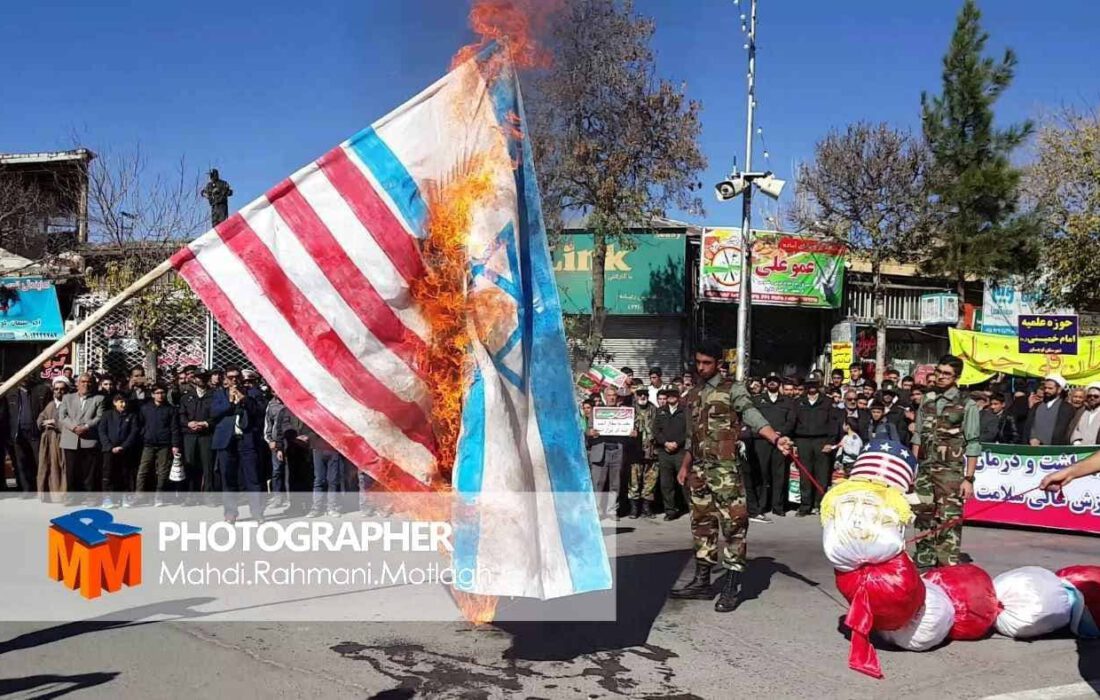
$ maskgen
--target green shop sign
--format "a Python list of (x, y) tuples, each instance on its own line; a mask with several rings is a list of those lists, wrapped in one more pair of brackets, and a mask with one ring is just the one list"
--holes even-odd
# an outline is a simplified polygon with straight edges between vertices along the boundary
[[(685, 236), (679, 233), (634, 234), (632, 248), (609, 244), (605, 264), (605, 304), (609, 314), (632, 315), (682, 313), (684, 305), (685, 255)], [(592, 308), (592, 261), (593, 239), (591, 234), (563, 235), (553, 252), (554, 268), (563, 311), (568, 314), (589, 314)]]

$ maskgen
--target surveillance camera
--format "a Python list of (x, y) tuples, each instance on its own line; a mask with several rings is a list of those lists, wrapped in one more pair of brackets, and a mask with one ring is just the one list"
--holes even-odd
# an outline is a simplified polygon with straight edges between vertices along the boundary
[(730, 200), (736, 197), (744, 191), (745, 187), (745, 181), (740, 177), (736, 178), (724, 180), (716, 185), (715, 189), (717, 200), (721, 202)]

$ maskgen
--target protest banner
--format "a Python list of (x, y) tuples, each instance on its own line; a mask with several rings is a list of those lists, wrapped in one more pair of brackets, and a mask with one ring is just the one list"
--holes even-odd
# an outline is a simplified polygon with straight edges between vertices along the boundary
[(1073, 464), (1100, 449), (1096, 446), (1048, 446), (1038, 447), (1002, 444), (984, 444), (975, 475), (974, 497), (965, 504), (964, 515), (971, 521), (1031, 526), (1080, 532), (1100, 533), (1100, 475), (1083, 476), (1064, 487), (1062, 496), (1039, 490), (1031, 491), (1020, 500), (977, 512), (984, 504), (1005, 500), (1012, 496), (1023, 494), (1037, 486), (1045, 475)]
[(1100, 336), (1082, 336), (1078, 338), (1076, 354), (1064, 354), (1056, 352), (1033, 354), (1019, 352), (1019, 341), (1017, 337), (967, 331), (949, 328), (950, 352), (964, 361), (964, 370), (959, 382), (963, 386), (973, 385), (991, 378), (998, 372), (1024, 377), (1045, 377), (1056, 372), (1073, 385), (1083, 386), (1095, 381), (1100, 381)]
[(593, 407), (593, 428), (602, 436), (629, 436), (634, 429), (634, 407)]
[(850, 380), (850, 366), (853, 361), (854, 352), (853, 343), (849, 342), (837, 342), (835, 341), (831, 343), (831, 358), (830, 358), (832, 370), (843, 370), (844, 378), (846, 382)]
[[(834, 241), (788, 235), (775, 232), (752, 231), (752, 300), (754, 304), (819, 308), (839, 308), (843, 295), (844, 257), (847, 251), (844, 245)], [(700, 274), (700, 295), (704, 300), (736, 302), (740, 295), (740, 228), (711, 228), (703, 232)]]

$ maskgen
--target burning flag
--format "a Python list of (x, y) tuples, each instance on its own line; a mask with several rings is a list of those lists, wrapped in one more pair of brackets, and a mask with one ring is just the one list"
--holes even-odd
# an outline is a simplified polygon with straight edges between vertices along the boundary
[(175, 255), (172, 263), (292, 410), (342, 453), (393, 492), (426, 492), (455, 489), (455, 565), (488, 572), (463, 588), (468, 593), (546, 598), (608, 588), (611, 582), (574, 403), (561, 314), (516, 75), (502, 50), (493, 45), (469, 58), (416, 97), (297, 172)]

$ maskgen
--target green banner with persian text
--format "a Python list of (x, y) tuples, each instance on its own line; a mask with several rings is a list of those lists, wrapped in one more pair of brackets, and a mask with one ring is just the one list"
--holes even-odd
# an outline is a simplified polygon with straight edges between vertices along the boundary
[[(636, 315), (682, 313), (684, 308), (685, 254), (685, 237), (681, 232), (631, 235), (631, 245), (609, 244), (605, 264), (605, 305), (609, 314)], [(592, 264), (593, 238), (591, 234), (563, 235), (553, 252), (554, 269), (564, 314), (590, 314), (592, 309)]]

